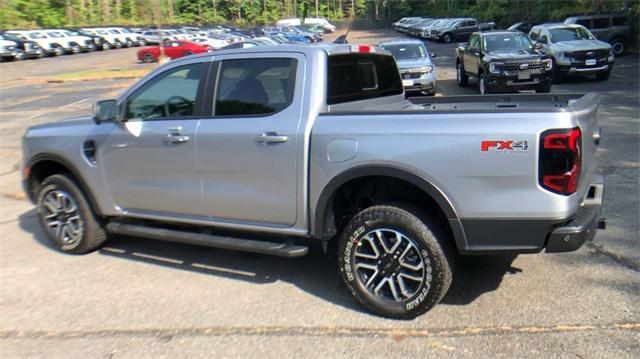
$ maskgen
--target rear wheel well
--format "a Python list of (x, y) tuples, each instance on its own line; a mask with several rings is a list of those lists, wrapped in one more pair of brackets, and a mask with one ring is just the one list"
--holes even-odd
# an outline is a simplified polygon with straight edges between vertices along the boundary
[(334, 193), (330, 201), (324, 217), (323, 230), (328, 235), (324, 238), (333, 236), (341, 232), (354, 215), (371, 206), (392, 203), (403, 203), (413, 205), (432, 217), (448, 234), (454, 247), (452, 231), (444, 211), (432, 196), (414, 184), (399, 178), (378, 175), (355, 178), (341, 185)]

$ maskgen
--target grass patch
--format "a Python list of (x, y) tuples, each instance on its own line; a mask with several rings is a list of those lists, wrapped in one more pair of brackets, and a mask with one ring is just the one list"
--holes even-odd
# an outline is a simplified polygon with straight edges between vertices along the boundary
[(139, 78), (147, 74), (153, 67), (141, 67), (139, 68), (104, 69), (98, 70), (86, 70), (74, 72), (62, 73), (49, 78), (47, 82), (51, 82), (55, 83), (66, 82), (91, 81), (113, 79), (122, 79)]

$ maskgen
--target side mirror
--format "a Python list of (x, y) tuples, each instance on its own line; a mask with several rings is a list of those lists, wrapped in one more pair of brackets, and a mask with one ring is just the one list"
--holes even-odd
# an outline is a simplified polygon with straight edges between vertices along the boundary
[(544, 43), (538, 42), (536, 42), (534, 46), (534, 49), (539, 50), (543, 48), (544, 47)]
[(431, 58), (436, 58), (437, 56), (437, 54), (436, 53), (432, 53), (430, 54)]
[(94, 106), (93, 117), (94, 123), (99, 124), (105, 122), (115, 122), (117, 118), (117, 104), (116, 100), (105, 100), (96, 102)]

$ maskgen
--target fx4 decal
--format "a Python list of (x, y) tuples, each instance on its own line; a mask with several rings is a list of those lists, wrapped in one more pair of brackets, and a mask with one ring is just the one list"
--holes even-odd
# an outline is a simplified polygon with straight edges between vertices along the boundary
[(481, 142), (481, 151), (486, 152), (491, 150), (498, 151), (516, 151), (520, 152), (527, 151), (528, 147), (527, 141), (517, 141), (501, 140), (503, 141), (495, 140), (487, 140)]

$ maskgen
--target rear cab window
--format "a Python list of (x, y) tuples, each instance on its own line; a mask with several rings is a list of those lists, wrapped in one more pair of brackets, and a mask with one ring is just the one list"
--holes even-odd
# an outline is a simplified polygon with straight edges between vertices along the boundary
[(369, 54), (342, 54), (329, 56), (327, 64), (327, 104), (331, 105), (354, 101), (365, 100), (393, 95), (403, 94), (402, 82), (394, 60), (392, 56)]

